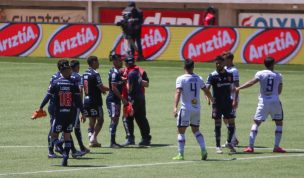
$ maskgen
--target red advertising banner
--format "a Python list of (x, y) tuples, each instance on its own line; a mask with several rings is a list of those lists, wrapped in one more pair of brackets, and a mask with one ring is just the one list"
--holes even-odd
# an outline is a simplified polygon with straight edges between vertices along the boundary
[(181, 46), (180, 55), (183, 60), (190, 58), (195, 61), (204, 62), (210, 62), (214, 60), (216, 56), (220, 55), (223, 51), (229, 51), (234, 52), (238, 44), (239, 38), (238, 31), (233, 28), (198, 28), (188, 35), (184, 41)]
[(41, 25), (35, 24), (4, 24), (0, 25), (0, 56), (25, 56), (29, 55), (32, 51), (36, 49), (36, 48), (40, 42), (42, 35)]
[[(203, 19), (206, 12), (207, 11), (201, 10), (160, 10), (144, 9), (140, 9), (143, 11), (144, 19), (144, 24), (165, 25), (202, 25)], [(111, 8), (100, 8), (99, 12), (100, 16), (99, 15), (100, 23), (105, 24), (114, 24), (122, 19), (122, 14), (121, 14), (123, 9)]]
[[(170, 36), (170, 32), (168, 28), (163, 26), (144, 26), (143, 28), (142, 26), (141, 40), (142, 44), (143, 54), (147, 60), (152, 60), (157, 58), (167, 47), (169, 43)], [(120, 54), (125, 55), (124, 39), (123, 39), (122, 35), (119, 35), (114, 45), (113, 49), (114, 49), (116, 53)]]
[(50, 57), (58, 57), (56, 58), (63, 57), (85, 57), (93, 51), (99, 45), (101, 38), (101, 33), (96, 25), (82, 24), (75, 24), (73, 25), (64, 25), (59, 27), (49, 38), (47, 45), (47, 56)]

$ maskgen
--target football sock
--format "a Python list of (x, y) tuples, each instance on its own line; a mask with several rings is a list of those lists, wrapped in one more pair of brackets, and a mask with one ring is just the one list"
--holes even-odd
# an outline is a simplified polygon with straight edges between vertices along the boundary
[(71, 149), (72, 143), (70, 140), (68, 141), (64, 141), (64, 146), (65, 144), (64, 150), (64, 155), (65, 153), (64, 157), (65, 155), (68, 159), (69, 156), (69, 153)]
[(234, 134), (235, 126), (234, 125), (230, 125), (227, 127), (228, 131), (228, 140), (227, 138), (228, 143), (231, 143), (232, 138)]
[(254, 124), (253, 124), (250, 132), (249, 139), (249, 146), (253, 148), (254, 146), (255, 139), (258, 132), (258, 125)]
[(178, 139), (178, 152), (182, 155), (184, 155), (185, 139), (185, 134), (178, 134), (177, 141)]
[(51, 128), (48, 135), (48, 147), (49, 153), (53, 153), (54, 151), (53, 152), (54, 148), (54, 147), (51, 140)]
[(94, 129), (92, 128), (88, 128), (88, 133), (89, 139), (90, 141), (90, 137), (93, 135)]
[(79, 145), (80, 149), (83, 150), (85, 149), (85, 147), (82, 140), (82, 136), (80, 128), (75, 128), (74, 131), (75, 131), (75, 135)]
[(203, 134), (199, 131), (198, 131), (194, 133), (195, 136), (198, 143), (199, 143), (201, 150), (206, 150), (205, 146), (205, 142)]
[(57, 147), (61, 150), (63, 150), (62, 145), (61, 143), (63, 143), (57, 139), (59, 138), (54, 138), (56, 139), (52, 139), (52, 145)]
[(129, 133), (128, 137), (129, 136), (130, 137), (134, 137), (134, 123), (133, 119), (129, 118), (126, 118), (126, 122)]
[(117, 124), (113, 123), (111, 123), (109, 127), (111, 138), (111, 143), (115, 143), (115, 138), (116, 132)]
[(275, 135), (275, 147), (279, 147), (281, 139), (282, 133), (282, 126), (276, 126)]
[(130, 136), (130, 133), (127, 122), (125, 117), (123, 117), (123, 124), (126, 134), (127, 137)]
[(221, 125), (220, 124), (216, 124), (215, 127), (215, 135), (216, 143), (216, 147), (221, 147), (220, 143), (221, 139)]
[(70, 146), (71, 144), (70, 148), (72, 151), (72, 153), (75, 153), (77, 151), (75, 147), (74, 142), (72, 138), (72, 137), (71, 135)]

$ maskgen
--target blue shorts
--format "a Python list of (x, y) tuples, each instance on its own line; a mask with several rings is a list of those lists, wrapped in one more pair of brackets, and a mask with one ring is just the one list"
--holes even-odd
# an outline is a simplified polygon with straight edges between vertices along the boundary
[(87, 117), (96, 117), (100, 119), (103, 119), (103, 110), (101, 105), (85, 105), (84, 108), (85, 112), (88, 114)]
[(55, 116), (55, 119), (53, 120), (52, 127), (52, 132), (55, 133), (59, 133), (61, 132), (68, 133), (72, 132), (75, 121), (75, 117), (72, 116), (74, 115), (66, 115), (64, 116)]
[(232, 102), (231, 104), (228, 103), (227, 105), (213, 104), (212, 107), (212, 118), (215, 119), (221, 119), (222, 117), (228, 119), (235, 118), (235, 111), (232, 106)]
[(121, 104), (120, 104), (113, 102), (107, 102), (107, 107), (108, 113), (110, 118), (116, 117), (120, 117), (121, 108)]

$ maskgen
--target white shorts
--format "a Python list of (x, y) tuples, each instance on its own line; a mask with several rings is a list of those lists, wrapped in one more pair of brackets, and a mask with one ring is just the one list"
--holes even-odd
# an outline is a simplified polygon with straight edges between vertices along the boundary
[(200, 124), (200, 110), (194, 111), (196, 110), (192, 110), (180, 109), (179, 114), (178, 112), (177, 123), (177, 127), (188, 127), (189, 125), (194, 126), (199, 126)]
[(279, 100), (274, 101), (260, 100), (257, 107), (255, 115), (253, 119), (256, 120), (261, 121), (265, 121), (269, 114), (272, 118), (274, 120), (283, 120), (283, 111), (281, 103)]

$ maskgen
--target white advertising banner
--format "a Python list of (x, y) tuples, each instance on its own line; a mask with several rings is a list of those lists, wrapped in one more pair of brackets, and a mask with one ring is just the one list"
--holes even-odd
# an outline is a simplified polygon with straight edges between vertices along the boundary
[(39, 9), (0, 9), (0, 22), (27, 22), (48, 23), (78, 23), (87, 22), (87, 15), (85, 10), (61, 10)]
[(304, 13), (302, 14), (296, 13), (298, 14), (286, 13), (239, 13), (238, 18), (238, 25), (240, 26), (253, 27), (283, 27), (300, 28), (304, 28)]

